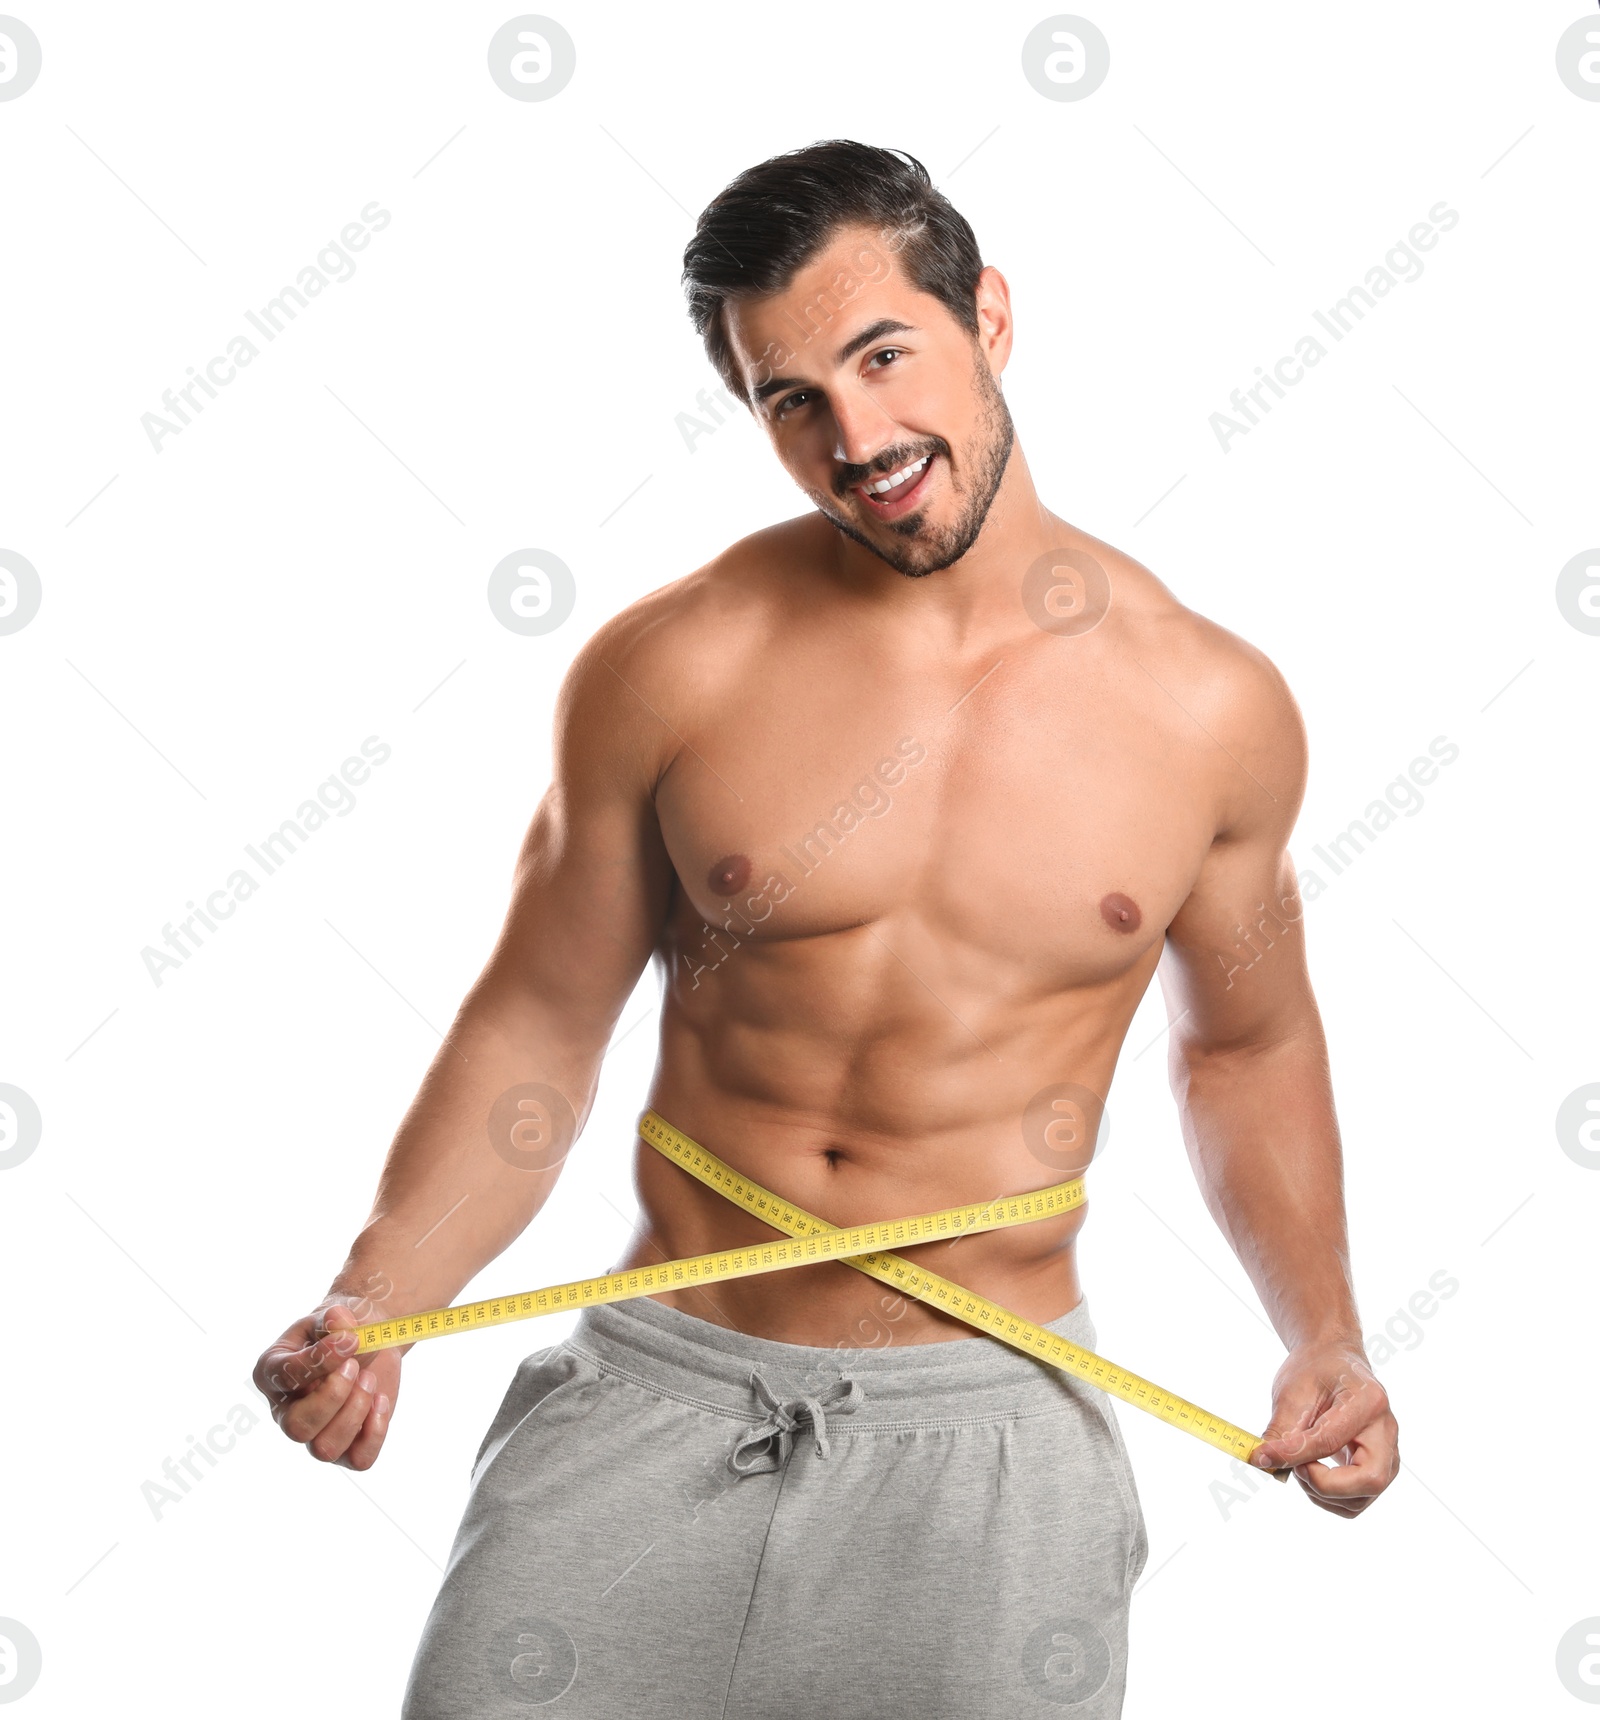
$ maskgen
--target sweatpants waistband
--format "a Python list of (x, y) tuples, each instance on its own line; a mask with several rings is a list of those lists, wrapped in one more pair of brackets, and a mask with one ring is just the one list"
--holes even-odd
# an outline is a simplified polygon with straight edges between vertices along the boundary
[[(788, 1398), (815, 1397), (836, 1381), (859, 1383), (863, 1397), (850, 1422), (943, 1420), (1059, 1410), (1067, 1397), (1098, 1390), (986, 1334), (909, 1345), (890, 1343), (874, 1348), (807, 1346), (748, 1336), (646, 1298), (584, 1309), (564, 1346), (606, 1370), (633, 1378), (650, 1387), (730, 1413), (744, 1413), (751, 1402), (751, 1373), (757, 1369), (774, 1390)], [(1086, 1349), (1095, 1348), (1095, 1332), (1086, 1298), (1044, 1327)]]

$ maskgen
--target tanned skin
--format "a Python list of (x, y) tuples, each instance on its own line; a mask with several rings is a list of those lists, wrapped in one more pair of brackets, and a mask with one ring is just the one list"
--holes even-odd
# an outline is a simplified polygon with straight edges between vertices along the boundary
[[(558, 698), (551, 782), (523, 843), (503, 931), (393, 1140), (371, 1213), (325, 1298), (263, 1353), (255, 1375), (285, 1433), (321, 1460), (366, 1470), (381, 1451), (398, 1391), (404, 1349), (349, 1358), (357, 1320), (446, 1305), (536, 1217), (592, 1104), (608, 1039), (647, 961), (662, 963), (665, 1001), (650, 1107), (754, 1179), (841, 1225), (1049, 1186), (1088, 1166), (1094, 1128), (1058, 1126), (1043, 1157), (1022, 1125), (1031, 1099), (1060, 1082), (1105, 1099), (1131, 1017), (1157, 975), (1172, 1019), (1168, 1069), (1202, 1194), (1286, 1345), (1260, 1466), (1290, 1467), (1317, 1506), (1345, 1517), (1362, 1512), (1398, 1473), (1397, 1423), (1365, 1357), (1349, 1271), (1341, 1153), (1323, 1029), (1307, 974), (1295, 870), (1286, 848), (1306, 784), (1305, 728), (1285, 681), (1258, 649), (1186, 607), (1143, 565), (1050, 512), (1040, 500), (997, 384), (1014, 342), (1009, 285), (992, 265), (977, 282), (975, 334), (905, 275), (891, 234), (845, 226), (776, 294), (731, 302), (724, 326), (757, 421), (815, 510), (756, 533), (605, 622), (575, 657)], [(761, 1338), (825, 1347), (883, 1327), (884, 1286), (838, 1262), (656, 1299)], [(1055, 1220), (902, 1252), (1039, 1323), (1060, 1317), (1082, 1298), (1074, 1248), (1090, 1205)], [(640, 1142), (635, 1173), (641, 1224), (617, 1270), (775, 1235)], [(501, 1094), (534, 1081), (564, 1096), (522, 1139), (554, 1138), (548, 1164), (530, 1170), (491, 1150), (486, 1123)], [(970, 1337), (970, 1329), (918, 1301), (893, 1304), (896, 1345)], [(1052, 609), (1027, 582), (1041, 558), (1091, 572)], [(876, 507), (858, 489), (927, 455), (926, 472)]]

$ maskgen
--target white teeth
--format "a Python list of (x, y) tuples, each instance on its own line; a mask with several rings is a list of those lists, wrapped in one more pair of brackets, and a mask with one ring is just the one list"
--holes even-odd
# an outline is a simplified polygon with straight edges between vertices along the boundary
[(862, 487), (871, 493), (881, 494), (892, 488), (897, 487), (918, 474), (927, 464), (930, 457), (925, 455), (922, 459), (881, 481)]

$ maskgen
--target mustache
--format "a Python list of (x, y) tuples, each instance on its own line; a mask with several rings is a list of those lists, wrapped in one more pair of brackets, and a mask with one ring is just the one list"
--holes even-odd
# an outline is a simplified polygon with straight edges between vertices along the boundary
[(915, 452), (897, 452), (887, 460), (881, 456), (870, 465), (843, 466), (835, 480), (836, 491), (842, 497), (854, 486), (873, 478), (883, 478), (928, 455), (935, 454), (949, 455), (949, 446), (941, 439), (936, 439), (932, 445)]

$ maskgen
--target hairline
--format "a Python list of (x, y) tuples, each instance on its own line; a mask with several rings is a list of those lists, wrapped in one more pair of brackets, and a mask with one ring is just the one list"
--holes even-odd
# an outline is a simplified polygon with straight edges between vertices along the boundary
[[(879, 239), (888, 229), (876, 224), (869, 216), (842, 216), (820, 235), (814, 247), (798, 260), (782, 282), (765, 292), (745, 294), (728, 293), (722, 297), (710, 326), (716, 330), (716, 344), (728, 361), (727, 369), (742, 370), (735, 357), (725, 315), (731, 305), (777, 296), (790, 290), (799, 274), (821, 256), (842, 232), (855, 228), (866, 230)], [(957, 324), (975, 335), (977, 328), (976, 307), (969, 304), (970, 322), (941, 296), (922, 285), (903, 261), (908, 252), (918, 257), (924, 227), (913, 228), (903, 243), (891, 251), (902, 276), (915, 292), (934, 299)], [(745, 377), (739, 374), (737, 394), (753, 416), (774, 386), (766, 385), (753, 398)], [(850, 353), (836, 353), (835, 363), (842, 362)], [(900, 324), (907, 331), (912, 325)], [(729, 379), (723, 374), (724, 385)]]

